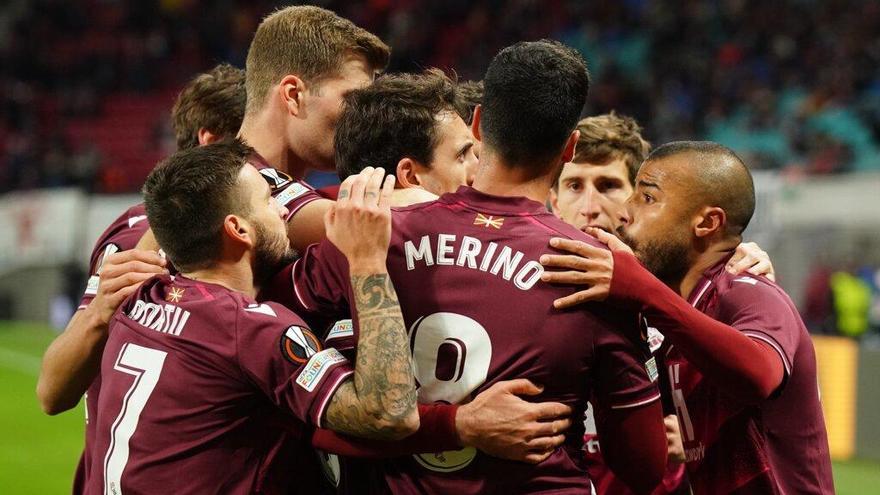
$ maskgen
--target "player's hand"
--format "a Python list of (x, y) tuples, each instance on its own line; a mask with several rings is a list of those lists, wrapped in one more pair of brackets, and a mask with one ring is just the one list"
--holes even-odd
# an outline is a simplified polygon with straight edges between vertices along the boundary
[(767, 253), (760, 248), (755, 242), (748, 242), (738, 245), (734, 254), (728, 262), (725, 268), (731, 274), (736, 275), (745, 272), (759, 276), (763, 276), (775, 282), (775, 271)]
[(570, 427), (572, 410), (564, 404), (552, 402), (542, 403), (531, 403), (521, 399), (518, 395), (537, 395), (543, 390), (525, 378), (499, 382), (475, 397), (473, 401), (459, 407), (456, 416), (456, 427), (463, 445), (473, 447), (495, 457), (538, 464), (548, 457), (565, 441), (562, 433)]
[[(545, 271), (542, 275), (542, 281), (550, 283), (584, 285), (590, 287), (554, 301), (554, 307), (561, 309), (592, 301), (601, 301), (606, 299), (610, 291), (613, 269), (613, 257), (610, 251), (593, 246), (581, 241), (562, 238), (551, 238), (550, 247), (571, 253), (567, 255), (551, 254), (542, 255), (538, 261), (546, 268), (557, 268), (563, 270)], [(586, 232), (593, 235), (613, 249), (631, 252), (628, 247), (615, 237), (599, 229), (590, 229)]]
[(666, 430), (668, 455), (668, 461), (672, 463), (684, 463), (686, 460), (680, 432), (680, 427), (678, 419), (676, 415), (669, 415), (664, 417), (664, 422)]
[(367, 167), (361, 173), (348, 177), (340, 187), (338, 198), (334, 205), (329, 209), (324, 218), (327, 238), (347, 257), (352, 274), (363, 272), (374, 273), (378, 270), (384, 271), (391, 232), (391, 223), (390, 200), (394, 185), (394, 176), (386, 176), (384, 169), (380, 168)]
[(111, 254), (105, 258), (99, 272), (100, 279), (97, 294), (88, 307), (103, 325), (107, 325), (121, 303), (130, 295), (137, 290), (143, 282), (158, 274), (167, 274), (167, 261), (156, 252), (145, 250), (133, 249)]

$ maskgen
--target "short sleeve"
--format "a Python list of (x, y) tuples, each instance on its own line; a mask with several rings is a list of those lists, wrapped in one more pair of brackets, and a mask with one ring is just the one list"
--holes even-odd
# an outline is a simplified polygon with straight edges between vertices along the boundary
[(314, 324), (318, 328), (316, 321), (329, 324), (338, 320), (349, 318), (350, 314), (349, 299), (350, 285), (347, 260), (328, 239), (320, 243), (309, 246), (301, 258), (277, 274), (260, 293), (260, 299), (278, 302)]
[(319, 194), (308, 184), (301, 180), (299, 181), (294, 181), (273, 191), (273, 195), (278, 202), (280, 204), (288, 209), (288, 214), (285, 220), (288, 221), (302, 208), (306, 205), (316, 200), (324, 198)]
[(237, 318), (236, 331), (236, 342), (239, 365), (244, 376), (277, 406), (310, 425), (322, 426), (323, 417), (333, 395), (344, 381), (353, 374), (353, 369), (348, 360), (334, 348), (324, 348), (321, 342), (301, 319), (276, 303), (250, 305), (242, 309)]
[(595, 392), (597, 407), (619, 409), (642, 406), (661, 398), (657, 383), (659, 374), (656, 360), (652, 355), (647, 343), (641, 333), (639, 319), (634, 313), (615, 313), (598, 325), (595, 340), (596, 371)]
[(799, 324), (796, 314), (784, 295), (773, 286), (752, 277), (741, 276), (732, 280), (730, 288), (719, 296), (719, 320), (724, 322), (750, 337), (763, 342), (772, 347), (779, 355), (783, 362), (786, 376), (790, 376), (800, 337)]
[(106, 257), (114, 253), (134, 249), (149, 227), (144, 215), (129, 216), (132, 210), (128, 210), (125, 214), (118, 218), (96, 242), (90, 255), (89, 268), (89, 278), (77, 309), (83, 309), (87, 307), (97, 294), (100, 278), (100, 270)]

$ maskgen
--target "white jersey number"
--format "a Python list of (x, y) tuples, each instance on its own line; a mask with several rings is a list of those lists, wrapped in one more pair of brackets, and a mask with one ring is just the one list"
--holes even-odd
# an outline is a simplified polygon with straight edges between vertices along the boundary
[(680, 364), (675, 364), (669, 365), (668, 369), (671, 385), (672, 383), (672, 397), (681, 428), (684, 440), (690, 442), (694, 440), (694, 431), (692, 423), (684, 396), (680, 386), (680, 378), (679, 376)]
[(129, 442), (137, 427), (140, 416), (159, 379), (167, 353), (130, 343), (125, 343), (122, 348), (114, 366), (115, 370), (134, 376), (134, 380), (123, 399), (122, 407), (111, 428), (111, 441), (104, 460), (104, 495), (117, 495), (122, 494), (121, 477), (129, 457)]
[[(417, 381), (419, 402), (428, 404), (440, 401), (455, 404), (467, 399), (473, 391), (485, 382), (491, 362), (492, 348), (490, 338), (484, 327), (469, 317), (453, 313), (439, 312), (419, 319), (409, 329), (413, 350), (414, 373)], [(428, 454), (420, 454), (413, 456), (419, 464), (432, 471), (447, 472), (457, 471), (467, 466), (476, 457), (476, 450), (469, 447), (459, 450)]]

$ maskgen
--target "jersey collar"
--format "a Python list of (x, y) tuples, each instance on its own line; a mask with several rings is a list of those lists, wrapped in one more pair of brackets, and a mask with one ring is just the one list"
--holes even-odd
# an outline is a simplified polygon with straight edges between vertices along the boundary
[(540, 203), (521, 196), (496, 196), (487, 194), (468, 186), (460, 186), (456, 193), (448, 193), (441, 196), (440, 201), (450, 204), (457, 204), (469, 207), (483, 212), (499, 214), (515, 214), (519, 215), (528, 214), (532, 215), (549, 214), (546, 206)]

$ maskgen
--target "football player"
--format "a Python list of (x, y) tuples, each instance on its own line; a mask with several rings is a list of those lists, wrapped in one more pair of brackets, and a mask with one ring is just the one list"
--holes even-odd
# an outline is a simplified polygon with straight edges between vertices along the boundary
[[(780, 287), (765, 277), (748, 274), (731, 274), (726, 268), (755, 209), (755, 192), (749, 170), (733, 151), (711, 142), (674, 142), (655, 149), (640, 168), (619, 235), (632, 249), (602, 230), (596, 233), (615, 250), (614, 254), (564, 239), (551, 240), (551, 246), (571, 252), (574, 256), (547, 255), (547, 265), (568, 269), (543, 275), (547, 281), (587, 284), (591, 287), (557, 304), (566, 308), (580, 301), (606, 300), (641, 310), (649, 324), (666, 335), (665, 366), (680, 426), (683, 445), (681, 460), (686, 463), (694, 494), (759, 493), (834, 493), (827, 439), (818, 393), (815, 356), (811, 339), (792, 301)], [(627, 253), (634, 252), (645, 268)]]
[[(537, 260), (550, 237), (562, 235), (599, 245), (594, 239), (556, 219), (545, 207), (551, 185), (562, 166), (572, 158), (578, 134), (575, 126), (586, 99), (590, 79), (584, 61), (575, 51), (555, 42), (541, 41), (516, 44), (501, 51), (492, 62), (484, 79), (485, 96), (473, 119), (474, 136), (482, 142), (480, 166), (472, 188), (464, 187), (435, 201), (395, 210), (387, 268), (400, 292), (404, 318), (410, 330), (420, 402), (465, 403), (500, 379), (527, 378), (543, 385), (542, 399), (562, 402), (573, 408), (575, 417), (582, 417), (588, 398), (594, 394), (603, 411), (600, 431), (617, 439), (604, 453), (609, 464), (637, 493), (647, 493), (660, 482), (666, 463), (666, 441), (653, 362), (641, 339), (637, 314), (598, 305), (582, 311), (553, 311), (551, 302), (571, 292), (570, 288), (538, 284), (543, 270)], [(484, 493), (490, 489), (499, 493), (563, 490), (588, 493), (591, 485), (583, 470), (582, 428), (574, 427), (565, 434), (565, 443), (539, 465), (523, 465), (487, 455), (473, 448), (395, 459), (381, 464), (382, 483), (397, 493)], [(292, 307), (318, 313), (345, 312), (351, 303), (351, 288), (344, 282), (345, 260), (329, 242), (312, 246), (300, 260), (276, 277), (270, 293)], [(357, 327), (349, 335), (354, 342), (359, 338)]]

